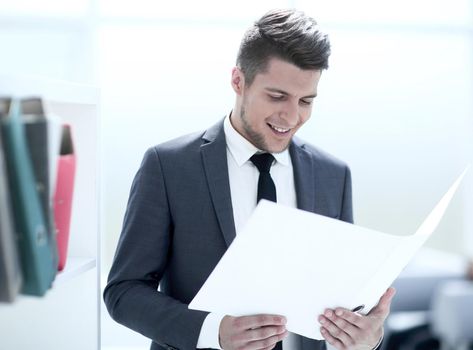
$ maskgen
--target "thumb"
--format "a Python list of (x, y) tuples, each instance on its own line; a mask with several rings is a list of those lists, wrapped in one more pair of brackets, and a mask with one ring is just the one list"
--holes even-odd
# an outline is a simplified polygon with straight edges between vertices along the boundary
[(392, 300), (396, 292), (395, 288), (391, 287), (389, 287), (379, 300), (378, 304), (370, 311), (368, 315), (373, 316), (381, 317), (385, 319), (389, 313)]

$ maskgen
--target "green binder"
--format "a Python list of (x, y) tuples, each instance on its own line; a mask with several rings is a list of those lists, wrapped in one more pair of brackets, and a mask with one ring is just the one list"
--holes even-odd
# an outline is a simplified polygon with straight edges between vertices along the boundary
[(8, 112), (0, 117), (2, 133), (5, 147), (15, 223), (18, 231), (20, 257), (24, 279), (22, 293), (32, 295), (42, 296), (50, 288), (55, 276), (56, 268), (51, 249), (50, 238), (47, 231), (46, 220), (43, 213), (39, 196), (37, 191), (33, 168), (25, 136), (25, 132), (21, 117), (20, 101), (13, 99), (2, 99), (0, 103), (6, 104)]
[[(56, 239), (56, 230), (52, 206), (52, 202), (50, 176), (49, 169), (50, 171), (49, 148), (48, 122), (44, 110), (41, 98), (29, 98), (20, 100), (21, 112), (21, 118), (24, 125), (25, 134), (30, 157), (36, 184), (36, 189), (38, 193), (49, 239), (52, 254), (55, 265), (58, 265), (58, 259)], [(59, 155), (59, 151), (55, 158), (56, 162)]]

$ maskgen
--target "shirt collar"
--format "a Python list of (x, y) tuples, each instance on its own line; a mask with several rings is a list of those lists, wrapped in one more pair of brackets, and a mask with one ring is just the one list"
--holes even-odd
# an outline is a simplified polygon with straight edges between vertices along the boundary
[[(257, 148), (250, 142), (235, 130), (230, 120), (230, 115), (225, 117), (224, 124), (224, 131), (226, 139), (227, 146), (236, 163), (240, 167), (249, 160), (251, 156), (257, 153), (262, 151)], [(284, 166), (289, 166), (290, 162), (289, 153), (287, 149), (282, 152), (278, 153), (272, 153), (277, 162)]]

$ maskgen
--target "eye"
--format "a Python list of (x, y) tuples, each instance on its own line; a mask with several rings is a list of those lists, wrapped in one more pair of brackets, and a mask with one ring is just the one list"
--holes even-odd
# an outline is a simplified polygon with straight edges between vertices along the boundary
[(284, 95), (269, 95), (270, 99), (274, 101), (280, 101), (284, 99)]
[(312, 99), (308, 100), (302, 99), (300, 100), (300, 104), (307, 106), (310, 106), (312, 104), (313, 100)]

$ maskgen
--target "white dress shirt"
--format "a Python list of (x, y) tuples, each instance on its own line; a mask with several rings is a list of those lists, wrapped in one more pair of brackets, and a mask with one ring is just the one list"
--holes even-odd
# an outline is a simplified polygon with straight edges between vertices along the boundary
[[(255, 165), (250, 161), (250, 157), (259, 151), (258, 149), (235, 130), (230, 121), (230, 117), (226, 117), (224, 121), (224, 129), (227, 146), (227, 161), (232, 204), (235, 228), (237, 235), (249, 218), (256, 206), (257, 188), (259, 172)], [(275, 161), (271, 168), (270, 173), (275, 184), (278, 203), (292, 207), (297, 207), (292, 164), (288, 150), (283, 151), (285, 152), (273, 154)], [(204, 348), (210, 347), (220, 349), (218, 336), (220, 323), (224, 315), (214, 313), (210, 313), (205, 320), (202, 327), (198, 341), (197, 348)], [(299, 350), (301, 346), (297, 346), (298, 337), (288, 336), (283, 342), (283, 346), (284, 350)]]
[[(224, 129), (227, 147), (227, 160), (231, 197), (236, 234), (238, 234), (249, 218), (256, 206), (259, 172), (255, 165), (251, 162), (250, 157), (260, 151), (234, 129), (228, 116), (224, 119)], [(274, 153), (275, 160), (269, 172), (275, 184), (278, 204), (296, 208), (297, 206), (292, 163), (288, 149), (280, 153)], [(210, 313), (205, 319), (198, 338), (197, 348), (213, 348), (220, 349), (219, 336), (219, 327), (224, 314)], [(299, 337), (290, 333), (283, 341), (283, 350), (298, 350), (302, 348)], [(318, 326), (315, 321), (317, 316), (314, 314), (314, 327)], [(327, 342), (327, 350), (333, 349)]]

